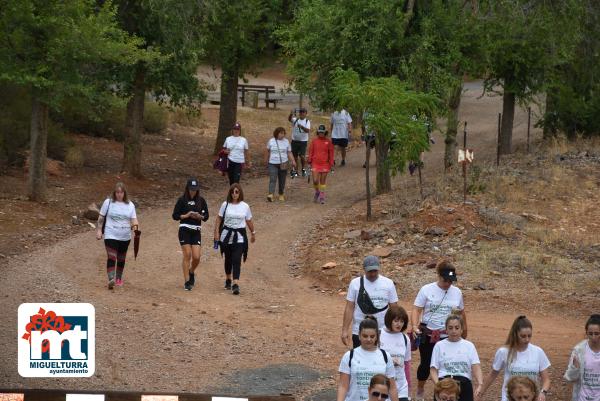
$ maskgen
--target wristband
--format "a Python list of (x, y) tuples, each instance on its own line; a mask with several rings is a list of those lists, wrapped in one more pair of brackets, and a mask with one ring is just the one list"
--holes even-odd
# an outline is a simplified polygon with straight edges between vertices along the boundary
[(256, 234), (256, 231), (251, 231), (251, 234), (254, 235)]
[(542, 393), (545, 395), (547, 395), (548, 391), (547, 389), (542, 389), (541, 392)]

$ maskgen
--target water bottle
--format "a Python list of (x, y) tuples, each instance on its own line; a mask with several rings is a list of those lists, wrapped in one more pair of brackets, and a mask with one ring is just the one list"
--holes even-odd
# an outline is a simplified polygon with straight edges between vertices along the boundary
[(218, 240), (214, 240), (213, 248), (216, 250), (219, 248), (219, 242)]

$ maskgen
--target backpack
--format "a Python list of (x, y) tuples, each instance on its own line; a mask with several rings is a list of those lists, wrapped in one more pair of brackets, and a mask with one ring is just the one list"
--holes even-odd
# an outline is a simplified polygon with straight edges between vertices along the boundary
[(388, 308), (388, 304), (383, 308), (376, 308), (373, 303), (369, 295), (365, 289), (364, 284), (364, 276), (360, 276), (360, 286), (357, 298), (357, 303), (363, 314), (368, 315), (373, 315), (380, 312), (384, 311)]
[[(351, 368), (351, 365), (354, 353), (354, 349), (353, 349), (351, 350), (350, 351), (349, 361), (348, 364), (349, 368)], [(379, 349), (381, 352), (383, 356), (384, 360), (387, 366), (388, 361), (387, 354), (384, 350), (380, 349)]]

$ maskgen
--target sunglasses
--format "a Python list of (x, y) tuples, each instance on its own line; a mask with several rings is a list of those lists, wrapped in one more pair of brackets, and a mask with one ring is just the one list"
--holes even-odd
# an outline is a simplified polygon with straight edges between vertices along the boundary
[(382, 393), (377, 391), (373, 391), (372, 393), (371, 391), (371, 395), (376, 398), (384, 399), (388, 399), (389, 395), (385, 393)]
[(239, 195), (240, 191), (238, 190), (233, 190), (232, 193), (238, 193)]

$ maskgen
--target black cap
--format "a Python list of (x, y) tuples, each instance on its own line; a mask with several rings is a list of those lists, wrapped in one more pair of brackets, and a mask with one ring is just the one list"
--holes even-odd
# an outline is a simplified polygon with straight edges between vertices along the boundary
[(324, 124), (320, 124), (317, 129), (317, 133), (327, 133), (327, 130), (325, 125)]
[(238, 122), (236, 122), (232, 128), (232, 130), (241, 130), (241, 124)]
[(453, 282), (457, 281), (457, 277), (456, 270), (452, 267), (446, 267), (440, 271), (440, 276), (445, 280), (451, 281)]
[(307, 111), (307, 109), (303, 107), (300, 107), (298, 110), (299, 113), (304, 113), (302, 112), (306, 113)]
[(198, 179), (194, 177), (192, 177), (187, 180), (187, 184), (186, 187), (188, 190), (195, 191), (199, 190), (199, 188), (200, 188)]

